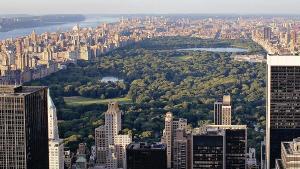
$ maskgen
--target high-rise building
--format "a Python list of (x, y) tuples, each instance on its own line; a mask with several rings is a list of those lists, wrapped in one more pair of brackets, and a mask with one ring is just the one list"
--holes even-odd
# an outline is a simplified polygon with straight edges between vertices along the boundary
[(0, 159), (0, 168), (23, 169), (42, 169), (49, 168), (49, 160), (48, 129), (48, 115), (47, 98), (48, 92), (46, 87), (9, 86), (0, 86)]
[(172, 138), (173, 122), (173, 114), (170, 112), (169, 111), (166, 115), (165, 120), (165, 128), (163, 134), (164, 143), (167, 145), (167, 168), (171, 168), (173, 166), (171, 165), (172, 159)]
[(222, 112), (222, 124), (220, 125), (231, 125), (231, 110), (232, 112), (231, 103), (231, 97), (230, 95), (226, 95), (224, 96), (223, 97)]
[(117, 136), (121, 130), (121, 119), (122, 113), (119, 108), (119, 106), (117, 102), (112, 102), (108, 104), (108, 109), (106, 113), (105, 114), (105, 121), (106, 139), (106, 145), (113, 145), (115, 140), (115, 136)]
[(72, 165), (73, 154), (69, 149), (65, 148), (64, 151), (64, 165), (66, 169), (71, 169)]
[(193, 135), (192, 148), (193, 154), (192, 159), (193, 169), (225, 169), (225, 135), (224, 131), (220, 131), (216, 129), (212, 130), (210, 129), (205, 133), (197, 134)]
[(107, 150), (105, 132), (105, 127), (104, 125), (95, 129), (95, 138), (96, 154), (96, 164), (101, 165), (105, 165), (106, 161), (106, 154)]
[(267, 41), (271, 40), (272, 34), (272, 29), (269, 27), (265, 27), (263, 30), (263, 36), (265, 41)]
[(280, 159), (280, 152), (281, 142), (289, 141), (295, 138), (300, 137), (300, 91), (299, 93), (300, 85), (300, 57), (294, 56), (268, 56), (267, 71), (267, 105), (266, 144), (267, 169), (275, 168), (275, 159)]
[(119, 108), (118, 102), (110, 102), (108, 105), (108, 109), (105, 115), (105, 125), (99, 127), (95, 129), (95, 140), (97, 159), (96, 158), (97, 165), (101, 165), (108, 169), (114, 169), (121, 168), (126, 169), (126, 146), (132, 142), (131, 135), (127, 134), (120, 134), (122, 128), (121, 123), (121, 119), (122, 113)]
[(214, 105), (214, 124), (217, 125), (221, 125), (222, 123), (222, 106), (223, 102), (220, 100), (219, 100), (215, 102)]
[(216, 101), (214, 104), (214, 124), (217, 125), (231, 125), (231, 116), (232, 112), (231, 97), (230, 95), (224, 95), (222, 101)]
[(246, 126), (242, 125), (208, 125), (203, 133), (194, 133), (192, 142), (193, 152), (192, 160), (193, 164), (193, 169), (202, 169), (206, 168), (221, 169), (246, 169), (247, 144), (247, 130)]
[(128, 145), (126, 150), (127, 158), (127, 169), (167, 169), (167, 167), (166, 146), (163, 144), (150, 144), (152, 145), (145, 143), (133, 143), (129, 145)]
[(261, 144), (260, 148), (261, 152), (261, 156), (260, 154), (261, 160), (261, 165), (260, 169), (266, 169), (267, 168), (266, 164), (267, 166), (266, 161), (266, 148), (265, 141), (262, 141)]
[(63, 140), (49, 140), (49, 169), (64, 169), (64, 147), (62, 141)]
[[(163, 132), (162, 144), (163, 143), (167, 145), (167, 166), (168, 168), (172, 168), (173, 167), (174, 157), (174, 143), (176, 139), (177, 141), (176, 135), (176, 131), (177, 129), (181, 129), (186, 130), (187, 126), (187, 120), (185, 119), (180, 118), (178, 119), (174, 118), (172, 113), (170, 112), (169, 111), (166, 115), (165, 120), (165, 128)], [(186, 158), (188, 158), (187, 156)]]
[(49, 169), (64, 169), (64, 149), (63, 140), (61, 139), (59, 139), (58, 127), (57, 122), (57, 117), (56, 108), (50, 96), (49, 90), (48, 92), (48, 127), (49, 147)]
[(117, 164), (118, 168), (122, 168), (126, 169), (126, 146), (129, 145), (132, 141), (132, 139), (130, 135), (125, 134), (123, 135), (120, 134), (115, 137), (115, 144), (117, 159)]
[(192, 137), (191, 133), (186, 133), (188, 132), (184, 129), (176, 129), (175, 135), (176, 133), (176, 139), (174, 140), (173, 151), (173, 169), (190, 169), (191, 167), (191, 151), (192, 153), (191, 146), (191, 141)]
[(300, 138), (296, 138), (292, 140), (294, 141), (286, 142), (282, 142), (281, 145), (281, 159), (276, 159), (276, 165), (275, 169), (295, 169), (300, 168)]
[(291, 46), (296, 46), (297, 42), (298, 37), (297, 39), (297, 37), (298, 35), (296, 30), (292, 30), (291, 33), (291, 42), (290, 40)]

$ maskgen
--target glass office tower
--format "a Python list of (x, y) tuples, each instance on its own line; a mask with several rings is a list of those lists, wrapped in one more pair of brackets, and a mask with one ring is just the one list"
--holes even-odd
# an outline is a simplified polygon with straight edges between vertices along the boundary
[(0, 86), (0, 168), (21, 169), (42, 169), (49, 168), (48, 145), (48, 119), (47, 96), (47, 87), (36, 87), (14, 86)]
[(268, 56), (267, 75), (267, 113), (266, 148), (267, 164), (267, 168), (270, 169), (275, 167), (275, 160), (280, 158), (280, 152), (281, 142), (286, 141), (292, 140), (297, 137), (300, 137), (300, 56)]

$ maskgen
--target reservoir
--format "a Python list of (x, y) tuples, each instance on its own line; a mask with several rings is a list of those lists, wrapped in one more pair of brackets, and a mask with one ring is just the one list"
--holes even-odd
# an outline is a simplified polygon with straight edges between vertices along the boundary
[(215, 52), (230, 53), (239, 53), (248, 52), (248, 50), (247, 49), (239, 48), (232, 48), (228, 47), (230, 48), (189, 48), (181, 49), (177, 49), (177, 51), (200, 51)]

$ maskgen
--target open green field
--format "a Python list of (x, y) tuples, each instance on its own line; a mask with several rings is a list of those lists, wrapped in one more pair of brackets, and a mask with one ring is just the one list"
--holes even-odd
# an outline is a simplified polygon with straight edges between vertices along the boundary
[(73, 97), (64, 97), (64, 102), (65, 100), (66, 105), (71, 106), (84, 106), (94, 104), (108, 104), (108, 102), (112, 101), (116, 101), (120, 103), (128, 103), (132, 102), (132, 100), (128, 98), (125, 97), (123, 98), (104, 99), (100, 99), (88, 98), (77, 96)]

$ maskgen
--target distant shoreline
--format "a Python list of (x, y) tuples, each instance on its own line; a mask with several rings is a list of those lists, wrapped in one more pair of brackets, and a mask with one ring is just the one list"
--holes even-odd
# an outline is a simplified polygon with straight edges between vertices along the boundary
[(86, 19), (84, 15), (45, 15), (41, 16), (32, 16), (16, 17), (6, 18), (0, 17), (0, 32), (7, 32), (19, 29), (31, 28), (49, 26), (67, 24), (65, 23), (79, 22), (83, 21)]
[(26, 36), (30, 34), (34, 30), (37, 34), (41, 34), (47, 32), (51, 33), (54, 32), (58, 32), (56, 31), (62, 32), (70, 30), (77, 24), (82, 28), (87, 28), (91, 27), (94, 28), (100, 24), (105, 22), (106, 23), (111, 23), (119, 21), (119, 18), (115, 17), (114, 18), (110, 17), (96, 16), (84, 15), (85, 19), (81, 21), (76, 21), (59, 24), (55, 24), (26, 28), (20, 28), (16, 29), (6, 32), (1, 32), (0, 30), (0, 41), (3, 40), (13, 38), (18, 38)]

